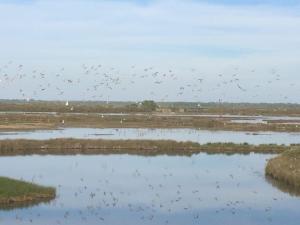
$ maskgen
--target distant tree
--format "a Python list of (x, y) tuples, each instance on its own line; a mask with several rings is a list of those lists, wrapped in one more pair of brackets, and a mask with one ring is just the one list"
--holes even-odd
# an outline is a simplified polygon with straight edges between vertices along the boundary
[(131, 112), (133, 111), (133, 112), (138, 110), (138, 104), (134, 104), (136, 103), (128, 105), (127, 104), (126, 109)]
[(143, 110), (148, 112), (155, 111), (158, 107), (158, 105), (152, 100), (146, 100), (142, 102), (141, 103), (140, 105)]

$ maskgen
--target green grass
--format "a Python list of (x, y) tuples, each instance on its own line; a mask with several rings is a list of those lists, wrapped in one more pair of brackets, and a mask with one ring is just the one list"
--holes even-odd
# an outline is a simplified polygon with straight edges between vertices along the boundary
[(51, 199), (55, 197), (55, 189), (50, 187), (46, 187), (40, 186), (35, 184), (8, 178), (4, 177), (0, 177), (0, 205), (3, 204), (12, 204), (18, 202), (33, 202), (38, 201), (42, 199)]

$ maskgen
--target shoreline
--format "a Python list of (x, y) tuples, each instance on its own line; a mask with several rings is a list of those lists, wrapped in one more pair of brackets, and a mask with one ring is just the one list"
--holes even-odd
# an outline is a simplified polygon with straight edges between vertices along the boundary
[(278, 156), (268, 161), (265, 171), (266, 175), (270, 177), (275, 180), (292, 187), (300, 193), (300, 149), (299, 147), (295, 148), (295, 147), (290, 150), (284, 152)]
[(243, 119), (243, 117), (232, 118), (228, 117), (191, 116), (183, 116), (179, 114), (172, 116), (168, 116), (153, 114), (144, 114), (141, 116), (135, 116), (134, 114), (118, 115), (87, 114), (65, 113), (52, 114), (34, 113), (26, 113), (22, 114), (16, 113), (5, 113), (0, 115), (0, 131), (19, 131), (49, 129), (56, 129), (62, 126), (75, 128), (79, 127), (100, 128), (172, 128), (188, 128), (212, 130), (256, 132), (261, 131), (284, 132), (300, 132), (300, 124), (295, 120), (288, 120), (268, 121), (265, 123), (251, 123), (244, 120), (240, 123), (238, 123), (231, 121), (238, 118)]
[(44, 202), (48, 202), (56, 198), (56, 190), (51, 187), (46, 187), (35, 184), (28, 182), (23, 181), (9, 178), (5, 177), (0, 177), (0, 209), (11, 209), (23, 207), (32, 206)]

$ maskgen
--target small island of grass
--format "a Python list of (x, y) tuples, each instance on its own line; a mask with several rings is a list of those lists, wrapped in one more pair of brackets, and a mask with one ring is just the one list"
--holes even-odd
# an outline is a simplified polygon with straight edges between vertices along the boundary
[(55, 198), (56, 192), (54, 188), (40, 186), (35, 184), (8, 178), (4, 177), (0, 177), (0, 208), (12, 208), (20, 206), (36, 204), (42, 202), (46, 202), (51, 200)]
[(274, 153), (279, 154), (291, 148), (291, 145), (283, 145), (269, 144), (253, 145), (245, 143), (240, 144), (232, 143), (210, 143), (202, 144), (195, 142), (179, 142), (171, 140), (117, 140), (95, 139), (84, 139), (60, 138), (59, 139), (39, 140), (20, 139), (12, 140), (0, 140), (0, 156), (31, 155), (35, 154), (42, 155), (73, 155), (80, 154), (84, 155), (103, 154), (129, 154), (149, 156), (165, 154), (170, 155), (182, 155), (189, 156), (193, 154), (203, 153), (214, 154), (239, 154), (260, 153)]
[(270, 160), (269, 161), (266, 167), (266, 175), (272, 178), (291, 186), (296, 189), (300, 191), (300, 149), (298, 146), (297, 148), (293, 148)]

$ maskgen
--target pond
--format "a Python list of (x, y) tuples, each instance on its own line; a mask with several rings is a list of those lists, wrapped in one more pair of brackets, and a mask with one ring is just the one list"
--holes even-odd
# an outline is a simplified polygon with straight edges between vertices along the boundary
[(266, 160), (275, 156), (258, 154), (228, 156), (224, 155), (216, 155), (198, 154), (190, 157), (178, 156), (166, 156), (147, 157), (128, 155), (66, 156), (52, 156), (0, 157), (0, 175), (36, 182), (40, 184), (53, 186), (57, 188), (57, 199), (47, 204), (44, 203), (30, 208), (17, 209), (9, 211), (0, 211), (0, 224), (31, 224), (35, 225), (46, 224), (62, 224), (79, 225), (83, 224), (130, 225), (151, 224), (155, 225), (164, 224), (202, 224), (219, 225), (223, 224), (238, 225), (263, 225), (267, 224), (282, 225), (298, 225), (300, 220), (300, 198), (292, 196), (281, 191), (267, 182), (264, 176), (264, 169)]
[(96, 139), (140, 139), (163, 140), (190, 141), (197, 142), (203, 144), (210, 142), (212, 143), (219, 142), (225, 142), (242, 143), (246, 142), (250, 144), (296, 144), (300, 142), (300, 133), (276, 132), (248, 132), (226, 131), (214, 131), (194, 129), (155, 129), (133, 128), (121, 128), (117, 129), (113, 128), (64, 128), (66, 129), (32, 131), (20, 132), (0, 132), (0, 140), (7, 139), (35, 139), (40, 140), (58, 138), (73, 138)]

